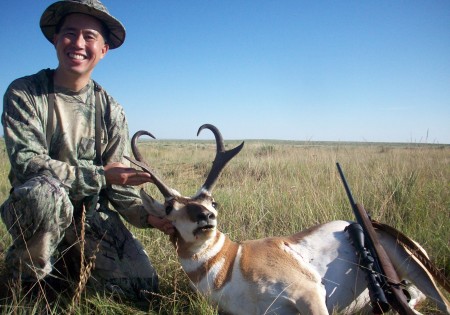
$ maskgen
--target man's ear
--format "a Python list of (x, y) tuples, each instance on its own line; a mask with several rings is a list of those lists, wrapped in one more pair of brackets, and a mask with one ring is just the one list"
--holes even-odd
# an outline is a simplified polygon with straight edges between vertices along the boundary
[(58, 39), (58, 34), (55, 33), (53, 36), (53, 45), (56, 47)]
[(109, 45), (105, 43), (102, 49), (102, 53), (101, 58), (102, 60), (103, 58), (109, 50)]

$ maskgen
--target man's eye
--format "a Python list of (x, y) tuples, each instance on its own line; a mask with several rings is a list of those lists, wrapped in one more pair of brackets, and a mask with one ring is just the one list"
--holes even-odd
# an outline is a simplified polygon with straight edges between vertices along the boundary
[(92, 35), (87, 35), (85, 36), (84, 37), (85, 41), (94, 41), (96, 40), (96, 36)]

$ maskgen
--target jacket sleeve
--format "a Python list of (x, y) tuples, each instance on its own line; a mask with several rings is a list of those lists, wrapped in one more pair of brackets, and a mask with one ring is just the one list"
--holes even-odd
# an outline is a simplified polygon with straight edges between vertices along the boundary
[[(105, 96), (108, 97), (106, 112), (104, 116), (106, 125), (109, 125), (108, 130), (108, 142), (103, 154), (103, 160), (105, 165), (111, 163), (120, 162), (126, 165), (130, 165), (128, 160), (124, 159), (124, 155), (130, 156), (130, 142), (128, 125), (123, 108), (109, 96)], [(144, 208), (140, 197), (135, 187), (124, 185), (108, 185), (105, 191), (107, 198), (110, 203), (121, 215), (126, 221), (135, 226), (141, 228), (151, 227), (147, 222), (148, 213)]]
[(13, 186), (24, 182), (38, 174), (45, 174), (59, 178), (68, 191), (71, 198), (79, 199), (83, 197), (98, 194), (102, 188), (106, 186), (103, 167), (84, 162), (73, 165), (51, 158), (49, 152), (46, 141), (47, 105), (47, 92), (35, 75), (14, 81), (8, 88), (4, 96), (3, 105), (2, 121), (6, 146), (11, 165), (10, 180)]

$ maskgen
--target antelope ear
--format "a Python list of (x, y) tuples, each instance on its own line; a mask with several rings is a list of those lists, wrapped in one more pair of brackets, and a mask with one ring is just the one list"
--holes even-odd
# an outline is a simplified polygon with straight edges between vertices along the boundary
[(150, 214), (161, 218), (166, 216), (165, 212), (164, 205), (157, 201), (148, 194), (146, 193), (144, 189), (140, 189), (140, 194), (143, 204), (145, 210)]

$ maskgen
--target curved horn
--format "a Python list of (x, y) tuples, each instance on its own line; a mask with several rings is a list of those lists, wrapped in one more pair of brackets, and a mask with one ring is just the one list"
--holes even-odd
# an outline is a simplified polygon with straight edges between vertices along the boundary
[(141, 154), (137, 147), (137, 141), (139, 137), (143, 135), (147, 135), (155, 139), (155, 138), (150, 132), (141, 130), (135, 133), (132, 138), (131, 142), (131, 146), (133, 154), (136, 160), (126, 156), (123, 156), (127, 159), (132, 163), (142, 168), (145, 172), (149, 173), (152, 177), (152, 181), (157, 187), (162, 194), (166, 199), (175, 197), (174, 196), (172, 189), (162, 182), (150, 167), (145, 163)]
[(208, 129), (212, 131), (215, 137), (217, 150), (215, 158), (211, 169), (204, 184), (203, 183), (202, 189), (210, 193), (217, 179), (225, 166), (234, 156), (238, 154), (244, 145), (244, 141), (238, 146), (234, 148), (227, 151), (225, 149), (222, 136), (219, 130), (214, 126), (210, 124), (204, 124), (198, 129), (197, 137), (203, 129)]
[(143, 158), (137, 147), (137, 141), (139, 137), (143, 135), (147, 135), (154, 139), (156, 139), (150, 132), (143, 130), (138, 130), (133, 136), (131, 140), (131, 146), (133, 154), (136, 160), (137, 160), (144, 163)]

